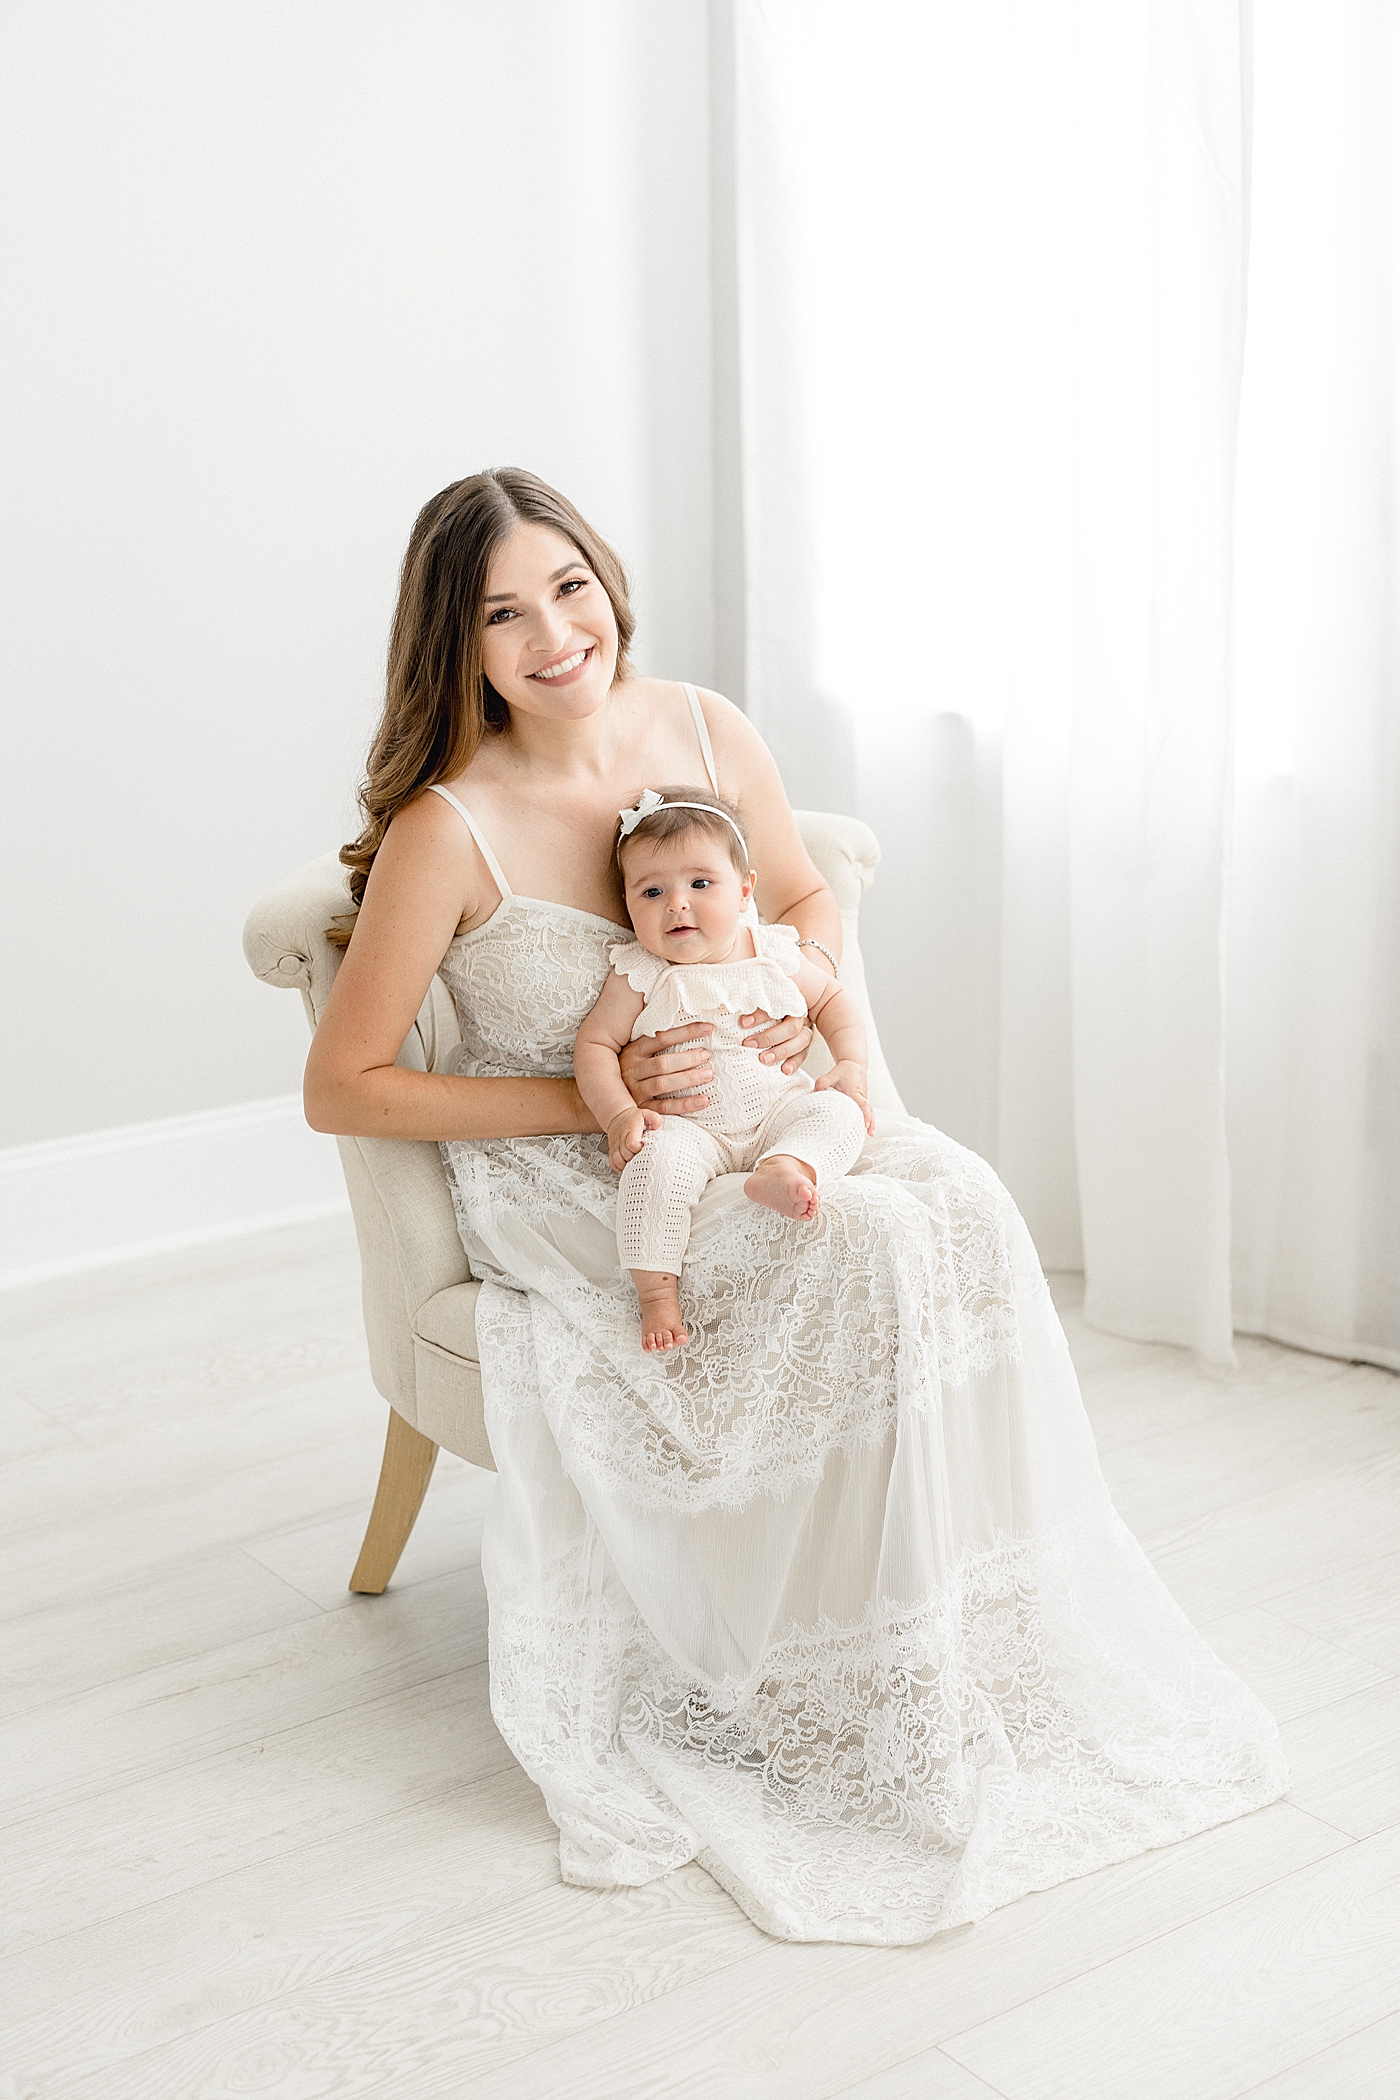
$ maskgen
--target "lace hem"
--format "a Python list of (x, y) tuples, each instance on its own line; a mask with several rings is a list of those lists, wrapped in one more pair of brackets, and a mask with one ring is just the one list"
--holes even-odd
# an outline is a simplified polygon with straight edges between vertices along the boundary
[[(1110, 1514), (1098, 1545), (1067, 1535), (997, 1542), (967, 1557), (942, 1592), (910, 1604), (881, 1598), (855, 1620), (790, 1627), (745, 1675), (706, 1680), (680, 1667), (616, 1591), (605, 1608), (560, 1617), (493, 1599), (492, 1704), (504, 1735), (589, 1855), (576, 1878), (603, 1880), (615, 1845), (631, 1878), (642, 1859), (661, 1872), (694, 1852), (763, 1928), (784, 1937), (901, 1943), (977, 1918), (1019, 1896), (1201, 1830), (1279, 1797), (1289, 1780), (1273, 1721), (1165, 1601), (1128, 1535)], [(1125, 1588), (1140, 1615), (1131, 1629), (1122, 1620)]]

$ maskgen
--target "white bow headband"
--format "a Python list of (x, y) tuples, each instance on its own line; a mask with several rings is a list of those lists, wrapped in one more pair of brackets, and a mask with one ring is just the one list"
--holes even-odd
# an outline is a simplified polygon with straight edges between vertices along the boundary
[(620, 839), (625, 838), (645, 819), (663, 808), (682, 808), (698, 810), (729, 824), (739, 842), (747, 865), (749, 859), (747, 844), (737, 824), (722, 810), (710, 804), (687, 800), (667, 801), (658, 791), (648, 788), (643, 791), (636, 807), (620, 811)]

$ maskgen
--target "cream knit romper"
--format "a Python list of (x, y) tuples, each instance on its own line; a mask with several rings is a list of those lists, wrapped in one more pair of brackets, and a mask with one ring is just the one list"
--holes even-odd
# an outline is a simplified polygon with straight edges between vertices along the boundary
[(618, 1194), (617, 1231), (621, 1264), (627, 1269), (679, 1274), (691, 1229), (693, 1207), (708, 1182), (723, 1173), (748, 1172), (773, 1153), (792, 1154), (812, 1168), (820, 1185), (847, 1172), (861, 1151), (866, 1135), (863, 1114), (852, 1098), (834, 1090), (817, 1091), (805, 1073), (784, 1075), (779, 1065), (760, 1064), (758, 1050), (744, 1047), (738, 1015), (762, 1009), (773, 1017), (806, 1016), (807, 1006), (794, 980), (802, 960), (795, 928), (751, 925), (756, 957), (720, 964), (668, 964), (635, 942), (617, 944), (608, 952), (614, 967), (646, 1001), (631, 1033), (634, 1039), (703, 1019), (714, 1022), (710, 1045), (715, 1080), (707, 1089), (709, 1107), (693, 1116), (666, 1115), (660, 1129), (646, 1132), (642, 1149), (623, 1169)]

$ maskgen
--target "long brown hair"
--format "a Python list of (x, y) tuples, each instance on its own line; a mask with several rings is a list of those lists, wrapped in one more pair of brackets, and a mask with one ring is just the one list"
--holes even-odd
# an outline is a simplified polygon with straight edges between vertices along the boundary
[[(487, 681), (481, 664), (486, 588), (492, 556), (521, 522), (544, 524), (570, 540), (608, 593), (618, 629), (617, 680), (633, 675), (628, 652), (635, 629), (625, 569), (615, 553), (566, 498), (527, 470), (501, 467), (453, 482), (426, 503), (416, 520), (404, 559), (389, 646), (384, 711), (370, 750), (359, 801), (364, 823), (358, 838), (341, 848), (339, 860), (351, 870), (349, 888), (356, 910), (363, 898), (370, 868), (393, 815), (431, 783), (454, 778), (465, 769), (484, 737), (508, 727), (509, 708)], [(327, 932), (334, 945), (346, 945), (354, 920), (340, 919)]]

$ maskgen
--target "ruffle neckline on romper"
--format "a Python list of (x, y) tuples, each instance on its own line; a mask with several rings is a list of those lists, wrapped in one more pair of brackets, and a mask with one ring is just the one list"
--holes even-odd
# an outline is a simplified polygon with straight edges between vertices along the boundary
[(758, 953), (754, 957), (714, 964), (672, 964), (646, 950), (638, 941), (618, 942), (608, 950), (614, 968), (646, 1002), (633, 1031), (634, 1037), (703, 1017), (751, 1012), (760, 1008), (774, 1018), (805, 1015), (808, 1007), (794, 980), (802, 960), (797, 929), (783, 925), (759, 925), (752, 929)]

